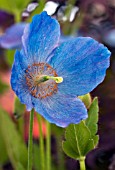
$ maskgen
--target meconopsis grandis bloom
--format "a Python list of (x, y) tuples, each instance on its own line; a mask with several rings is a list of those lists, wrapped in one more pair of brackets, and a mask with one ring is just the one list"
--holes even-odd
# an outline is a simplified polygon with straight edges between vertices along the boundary
[(6, 29), (5, 33), (2, 34), (4, 35), (0, 35), (0, 47), (7, 49), (17, 49), (22, 47), (22, 43), (21, 38), (22, 37), (25, 26), (29, 24), (28, 23), (20, 22), (21, 23), (14, 24), (8, 28)]
[(82, 120), (87, 118), (87, 110), (85, 106), (81, 100), (76, 97), (77, 96), (83, 95), (93, 90), (97, 85), (103, 81), (106, 74), (106, 70), (109, 66), (110, 53), (108, 49), (93, 39), (88, 37), (87, 38), (81, 37), (77, 38), (73, 38), (67, 41), (60, 44), (60, 27), (58, 21), (50, 17), (46, 12), (43, 12), (39, 15), (35, 15), (31, 23), (25, 28), (24, 33), (22, 38), (22, 42), (23, 46), (21, 51), (16, 51), (14, 63), (12, 69), (11, 80), (11, 84), (12, 88), (23, 104), (26, 104), (27, 110), (29, 111), (33, 108), (40, 114), (50, 122), (62, 127), (66, 127), (71, 123), (77, 124)]

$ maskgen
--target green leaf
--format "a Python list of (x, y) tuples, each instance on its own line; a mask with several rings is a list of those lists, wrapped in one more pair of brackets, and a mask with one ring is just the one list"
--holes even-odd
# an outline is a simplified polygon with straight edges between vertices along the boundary
[(7, 89), (8, 91), (9, 86), (3, 82), (2, 81), (0, 78), (0, 94), (3, 94)]
[(3, 153), (1, 154), (0, 155), (0, 166), (1, 166), (5, 165), (8, 161), (8, 155), (6, 149), (5, 142), (4, 144), (3, 136), (1, 132), (1, 128), (0, 130), (0, 153)]
[(14, 59), (15, 50), (6, 50), (5, 52), (8, 65), (11, 67), (13, 63)]
[(24, 10), (25, 6), (26, 8), (28, 4), (29, 4), (30, 0), (14, 0), (16, 5), (17, 9)]
[(20, 162), (19, 163), (18, 161), (16, 170), (26, 170)]
[(65, 153), (69, 156), (75, 159), (78, 159), (79, 160), (85, 157), (87, 153), (91, 150), (92, 150), (93, 146), (93, 142), (90, 137), (91, 137), (90, 132), (86, 125), (84, 121), (79, 122), (81, 123), (75, 125), (73, 124), (69, 125), (66, 129), (65, 137), (66, 141), (63, 141), (63, 145), (62, 146)]
[(10, 1), (6, 0), (2, 1), (4, 0), (0, 0), (0, 9), (5, 10), (8, 12), (14, 13), (13, 12), (13, 8), (15, 8), (15, 5), (14, 0)]
[(0, 107), (0, 119), (1, 123), (0, 124), (0, 128), (2, 133), (3, 139), (5, 143), (6, 148), (8, 155), (13, 167), (15, 168), (13, 169), (17, 169), (17, 166), (19, 166), (19, 161), (23, 168), (24, 166), (25, 170), (27, 166), (27, 148), (19, 132), (18, 132), (14, 123), (7, 112), (3, 111)]
[(66, 141), (63, 141), (63, 149), (66, 154), (71, 157), (79, 160), (85, 157), (88, 152), (95, 148), (98, 143), (99, 139), (99, 137), (100, 136), (96, 135), (98, 127), (97, 128), (98, 116), (98, 110), (99, 112), (98, 103), (98, 99), (96, 98), (95, 97), (89, 109), (88, 116), (88, 118), (86, 120), (82, 121), (78, 124), (74, 125), (69, 125), (66, 129), (65, 137)]
[(15, 19), (17, 22), (21, 21), (21, 14), (25, 9), (29, 3), (31, 1), (29, 0), (9, 0), (11, 1), (7, 0), (3, 0), (5, 1), (0, 0), (0, 9), (4, 10), (10, 13), (14, 14), (15, 18)]
[(98, 142), (99, 138), (100, 137), (96, 135), (98, 128), (97, 121), (98, 123), (98, 111), (99, 113), (98, 101), (97, 97), (95, 98), (94, 99), (89, 109), (88, 116), (88, 117), (85, 121), (86, 125), (88, 128), (91, 134), (91, 137), (94, 141), (94, 145), (96, 146)]
[(25, 106), (26, 105), (22, 104), (18, 98), (19, 97), (15, 97), (14, 110), (14, 116), (17, 120), (17, 127), (23, 139), (24, 133), (24, 120)]
[(97, 135), (93, 137), (94, 144), (94, 148), (98, 145), (99, 139), (99, 135)]
[(19, 118), (24, 114), (25, 110), (25, 105), (21, 103), (19, 99), (17, 98), (19, 97), (15, 97), (14, 111), (14, 115), (17, 120)]
[(84, 104), (85, 104), (86, 108), (89, 108), (91, 104), (91, 100), (92, 101), (90, 93), (88, 93), (88, 94), (80, 96), (77, 98), (81, 99)]
[(10, 0), (12, 1), (4, 0), (5, 1), (0, 0), (0, 9), (6, 10), (6, 11), (10, 12), (15, 13), (16, 10), (20, 10), (20, 11), (24, 10), (25, 7), (29, 4), (30, 0), (23, 0), (25, 1), (21, 0)]

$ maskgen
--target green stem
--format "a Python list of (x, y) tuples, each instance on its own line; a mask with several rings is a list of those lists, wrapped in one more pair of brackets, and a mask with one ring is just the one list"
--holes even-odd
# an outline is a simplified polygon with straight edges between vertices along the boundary
[(15, 14), (15, 22), (17, 23), (21, 21), (21, 15), (20, 11), (16, 9), (14, 12)]
[(47, 170), (51, 170), (51, 133), (50, 124), (47, 120), (46, 123), (47, 132), (46, 136), (47, 134), (46, 139), (46, 164)]
[(80, 170), (86, 170), (85, 163), (85, 159), (81, 159), (80, 161), (79, 159), (80, 166)]
[(58, 168), (56, 169), (61, 170), (65, 170), (65, 163), (64, 160), (65, 162), (64, 157), (64, 151), (63, 153), (62, 149), (61, 145), (62, 147), (62, 142), (63, 138), (62, 135), (57, 135), (56, 137), (57, 151), (57, 155), (58, 161), (57, 159), (58, 163)]
[(29, 129), (29, 133), (28, 146), (28, 170), (32, 170), (32, 163), (33, 155), (32, 157), (33, 145), (33, 125), (34, 113), (34, 109), (32, 109), (31, 113), (30, 111), (30, 116)]
[(40, 141), (40, 150), (41, 162), (40, 160), (41, 166), (41, 170), (45, 170), (46, 169), (45, 166), (45, 157), (44, 152), (45, 154), (44, 147), (44, 141), (42, 129), (42, 118), (40, 114), (37, 114), (38, 124), (39, 122), (39, 127), (40, 139), (39, 137)]

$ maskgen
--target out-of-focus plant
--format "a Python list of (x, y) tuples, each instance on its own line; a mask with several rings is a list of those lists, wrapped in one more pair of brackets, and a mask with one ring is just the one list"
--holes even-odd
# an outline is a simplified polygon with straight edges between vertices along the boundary
[(17, 22), (21, 21), (20, 20), (22, 12), (24, 9), (25, 8), (26, 8), (30, 1), (31, 0), (24, 0), (26, 1), (20, 0), (14, 0), (10, 1), (4, 0), (5, 1), (0, 0), (0, 9), (2, 9), (8, 11), (8, 12), (13, 14), (15, 18), (15, 21)]
[(0, 9), (0, 35), (4, 32), (4, 28), (5, 29), (14, 23), (14, 16), (6, 11), (4, 11)]
[(1, 122), (0, 127), (2, 135), (3, 141), (4, 141), (8, 156), (9, 156), (11, 162), (13, 167), (14, 167), (15, 170), (24, 170), (24, 169), (26, 170), (27, 162), (27, 149), (25, 144), (21, 136), (20, 137), (20, 133), (16, 130), (16, 127), (9, 116), (8, 113), (7, 113), (0, 108), (0, 116)]
[(20, 22), (22, 23), (18, 23), (13, 25), (7, 29), (6, 30), (4, 34), (0, 36), (0, 46), (1, 48), (10, 49), (16, 49), (21, 48), (22, 44), (21, 38), (23, 34), (24, 29), (27, 24), (28, 23)]

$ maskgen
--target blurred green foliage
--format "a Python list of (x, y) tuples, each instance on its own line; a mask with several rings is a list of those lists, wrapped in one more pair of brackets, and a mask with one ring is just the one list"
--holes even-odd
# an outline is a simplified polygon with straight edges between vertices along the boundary
[(0, 94), (2, 94), (8, 90), (9, 86), (0, 79)]
[[(0, 119), (1, 121), (0, 126), (2, 137), (3, 138), (7, 153), (11, 162), (13, 167), (14, 167), (15, 170), (19, 170), (23, 169), (24, 170), (26, 170), (27, 162), (27, 148), (25, 144), (25, 143), (20, 135), (19, 131), (16, 129), (16, 125), (13, 122), (8, 113), (4, 111), (4, 110), (0, 108)], [(22, 168), (20, 169), (20, 166)]]
[(10, 13), (14, 14), (15, 18), (15, 21), (19, 22), (21, 17), (21, 14), (23, 11), (27, 6), (30, 1), (31, 0), (23, 0), (25, 1), (21, 0), (10, 0), (12, 1), (4, 0), (5, 1), (0, 0), (0, 9), (4, 10)]

